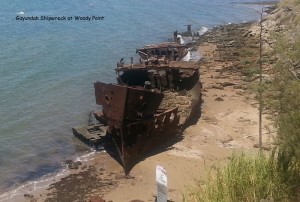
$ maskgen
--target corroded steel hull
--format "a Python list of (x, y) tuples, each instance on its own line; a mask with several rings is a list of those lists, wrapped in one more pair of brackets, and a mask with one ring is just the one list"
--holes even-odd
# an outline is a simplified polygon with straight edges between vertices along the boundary
[[(198, 87), (199, 73), (199, 68), (196, 63), (182, 62), (177, 61), (166, 64), (151, 65), (141, 64), (124, 65), (116, 69), (118, 84), (108, 84), (101, 82), (94, 82), (96, 104), (103, 106), (101, 112), (94, 113), (95, 118), (99, 121), (98, 125), (91, 127), (73, 128), (74, 135), (97, 148), (99, 144), (104, 149), (123, 166), (126, 174), (128, 174), (134, 165), (147, 156), (152, 151), (159, 146), (163, 145), (167, 147), (166, 143), (172, 143), (179, 140), (181, 134), (180, 129), (186, 125), (190, 118), (190, 114), (198, 108), (201, 93)], [(179, 94), (176, 92), (181, 92), (187, 96), (183, 106), (176, 98)], [(100, 130), (96, 130), (98, 126)]]
[(105, 120), (108, 127), (107, 131), (107, 135), (111, 136), (120, 159), (126, 173), (128, 173), (138, 160), (147, 152), (163, 143), (171, 137), (176, 135), (179, 121), (178, 108), (174, 108), (169, 110), (158, 110), (159, 106), (163, 98), (163, 94), (139, 87), (132, 87), (113, 84), (106, 84), (101, 82), (97, 82), (94, 84), (95, 88), (96, 104), (102, 105), (102, 111), (101, 120)]
[(141, 160), (149, 151), (163, 144), (168, 140), (178, 134), (178, 125), (179, 121), (178, 108), (173, 108), (175, 109), (168, 110), (155, 114), (153, 117), (132, 123), (127, 124), (119, 126), (111, 125), (109, 126), (108, 133), (112, 138), (116, 147), (118, 153), (122, 164), (126, 173), (127, 174), (137, 162)]
[(98, 105), (102, 105), (102, 110), (103, 114), (107, 117), (109, 124), (116, 124), (121, 125), (127, 123), (134, 122), (138, 120), (143, 119), (147, 117), (152, 117), (158, 108), (163, 98), (163, 94), (147, 90), (141, 87), (132, 87), (114, 84), (107, 84), (100, 82), (94, 83), (95, 91), (96, 102)]

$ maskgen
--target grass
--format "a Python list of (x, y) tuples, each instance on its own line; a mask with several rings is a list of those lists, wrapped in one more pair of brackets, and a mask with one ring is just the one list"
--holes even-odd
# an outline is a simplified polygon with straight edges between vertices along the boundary
[(252, 63), (251, 61), (247, 60), (246, 60), (241, 63), (244, 65), (248, 65)]
[(242, 71), (243, 74), (248, 77), (252, 77), (252, 76), (260, 73), (260, 72), (259, 68), (251, 67), (247, 68), (244, 68)]
[[(210, 173), (208, 179), (203, 183), (198, 183), (196, 187), (189, 189), (184, 195), (184, 201), (187, 202), (203, 201), (215, 202), (254, 201), (259, 201), (262, 199), (277, 201), (290, 201), (290, 199), (294, 197), (293, 194), (292, 187), (290, 187), (284, 183), (282, 172), (278, 168), (278, 163), (273, 156), (267, 156), (259, 152), (257, 155), (251, 157), (244, 154), (233, 154), (232, 158), (227, 166), (218, 170), (216, 174)], [(285, 173), (285, 178), (286, 176), (288, 173)]]

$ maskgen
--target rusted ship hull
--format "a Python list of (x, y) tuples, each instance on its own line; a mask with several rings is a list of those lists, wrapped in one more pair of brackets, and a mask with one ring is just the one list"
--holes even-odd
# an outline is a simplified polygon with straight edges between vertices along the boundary
[(132, 87), (113, 84), (106, 84), (101, 82), (97, 82), (94, 84), (95, 90), (96, 103), (102, 106), (102, 114), (98, 115), (98, 119), (108, 126), (107, 133), (113, 141), (121, 162), (126, 173), (128, 173), (138, 160), (150, 150), (156, 147), (177, 134), (177, 129), (179, 121), (178, 108), (174, 108), (168, 110), (158, 109), (163, 97), (162, 93), (149, 90), (139, 87)]
[(144, 157), (150, 151), (165, 143), (173, 137), (175, 137), (178, 133), (178, 122), (179, 124), (178, 108), (174, 108), (154, 115), (153, 117), (132, 123), (127, 124), (118, 126), (111, 124), (107, 132), (111, 136), (113, 140), (126, 174), (129, 173), (133, 166)]
[(94, 83), (96, 102), (96, 104), (101, 105), (103, 114), (108, 120), (108, 124), (115, 125), (121, 125), (133, 122), (150, 117), (153, 117), (160, 104), (162, 100), (164, 95), (159, 92), (155, 92), (145, 89), (141, 87), (132, 87), (123, 85), (113, 84), (107, 84), (99, 81)]
[(164, 43), (147, 45), (142, 48), (137, 50), (138, 53), (142, 60), (149, 63), (156, 63), (154, 62), (158, 60), (162, 60), (167, 63), (171, 61), (180, 61), (182, 60), (189, 61), (185, 59), (190, 53), (188, 49), (188, 46), (180, 44), (176, 42), (166, 42)]
[[(177, 62), (166, 64), (149, 65), (145, 64), (138, 64), (124, 65), (116, 68), (117, 78), (118, 84), (108, 84), (101, 82), (94, 82), (96, 103), (102, 106), (102, 112), (93, 113), (100, 124), (94, 127), (73, 128), (73, 134), (89, 144), (99, 145), (103, 145), (107, 152), (121, 164), (127, 175), (134, 165), (147, 156), (151, 151), (165, 143), (172, 143), (179, 140), (181, 132), (180, 131), (190, 119), (190, 115), (195, 113), (199, 107), (201, 99), (201, 85), (199, 85), (199, 68), (196, 63)], [(93, 130), (99, 126), (99, 132)], [(184, 100), (182, 94), (187, 94)], [(103, 136), (103, 130), (105, 130), (105, 136)], [(175, 98), (181, 96), (180, 100)], [(172, 137), (178, 137), (173, 139)]]

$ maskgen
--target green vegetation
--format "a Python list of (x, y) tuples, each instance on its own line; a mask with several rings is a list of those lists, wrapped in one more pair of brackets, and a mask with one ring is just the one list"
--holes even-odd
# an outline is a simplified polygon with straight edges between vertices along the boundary
[(184, 201), (188, 202), (197, 201), (231, 202), (236, 201), (258, 201), (261, 199), (265, 199), (277, 201), (289, 201), (290, 195), (293, 189), (283, 182), (284, 178), (290, 176), (283, 176), (278, 167), (278, 163), (274, 156), (268, 157), (260, 153), (252, 157), (250, 155), (238, 154), (234, 154), (230, 161), (226, 167), (218, 170), (216, 175), (210, 174), (208, 179), (203, 183), (198, 183), (197, 187), (189, 190), (184, 197)]
[[(288, 27), (292, 30), (285, 30), (276, 37), (276, 47), (271, 55), (275, 58), (269, 61), (274, 61), (274, 78), (272, 82), (265, 84), (258, 88), (264, 93), (264, 108), (272, 112), (275, 125), (277, 129), (277, 136), (275, 140), (275, 146), (271, 154), (264, 154), (261, 152), (253, 156), (242, 154), (234, 154), (228, 164), (224, 168), (218, 169), (216, 173), (210, 173), (208, 179), (187, 191), (184, 195), (184, 201), (227, 201), (259, 201), (263, 199), (274, 201), (300, 201), (300, 34), (299, 30), (300, 14), (300, 0), (283, 1), (283, 7), (288, 6), (294, 9), (288, 14), (297, 16), (285, 16), (280, 22), (294, 24)], [(257, 68), (251, 67), (244, 70), (244, 74), (250, 77), (258, 73)]]
[(278, 114), (277, 119), (275, 119), (275, 123), (278, 128), (276, 142), (278, 146), (277, 158), (278, 160), (278, 169), (283, 175), (284, 183), (288, 185), (294, 192), (298, 200), (300, 199), (300, 190), (299, 192), (300, 184), (300, 98), (299, 94), (300, 90), (300, 81), (298, 73), (300, 69), (300, 33), (296, 33), (299, 34), (291, 40), (281, 36), (281, 40), (277, 39), (278, 43), (277, 42), (276, 52), (278, 60), (275, 66), (275, 78), (271, 87), (275, 93), (273, 98), (275, 105), (270, 105)]
[[(260, 73), (260, 72), (259, 68), (251, 67), (247, 68), (244, 68), (242, 71), (243, 74), (248, 77), (251, 77)], [(246, 63), (247, 62), (248, 64), (251, 62), (247, 61), (249, 62), (245, 61), (245, 65)]]

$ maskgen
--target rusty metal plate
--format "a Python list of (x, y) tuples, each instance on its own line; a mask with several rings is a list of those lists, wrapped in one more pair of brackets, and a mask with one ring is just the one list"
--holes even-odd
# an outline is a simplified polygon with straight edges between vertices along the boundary
[(145, 119), (137, 122), (131, 123), (114, 128), (110, 133), (113, 138), (118, 152), (124, 167), (125, 172), (129, 172), (132, 166), (134, 166), (135, 162), (139, 161), (142, 156), (149, 151), (154, 148), (162, 144), (171, 138), (177, 135), (178, 124), (180, 117), (178, 114), (178, 107), (162, 112), (149, 119)]
[(147, 117), (154, 115), (160, 104), (163, 98), (163, 94), (161, 93), (153, 92), (149, 90), (145, 90), (144, 88), (136, 88), (125, 86), (118, 85), (114, 84), (107, 84), (100, 82), (94, 83), (95, 90), (96, 104), (102, 105), (103, 109), (103, 114), (112, 120), (121, 123), (130, 122)]
[(120, 122), (122, 122), (124, 115), (124, 111), (126, 104), (126, 100), (127, 88), (123, 86), (119, 86), (110, 84), (106, 84), (101, 82), (97, 82), (95, 83), (94, 84), (95, 90), (96, 104), (101, 105), (102, 105), (102, 110), (104, 115), (108, 117), (110, 119), (116, 120)]

